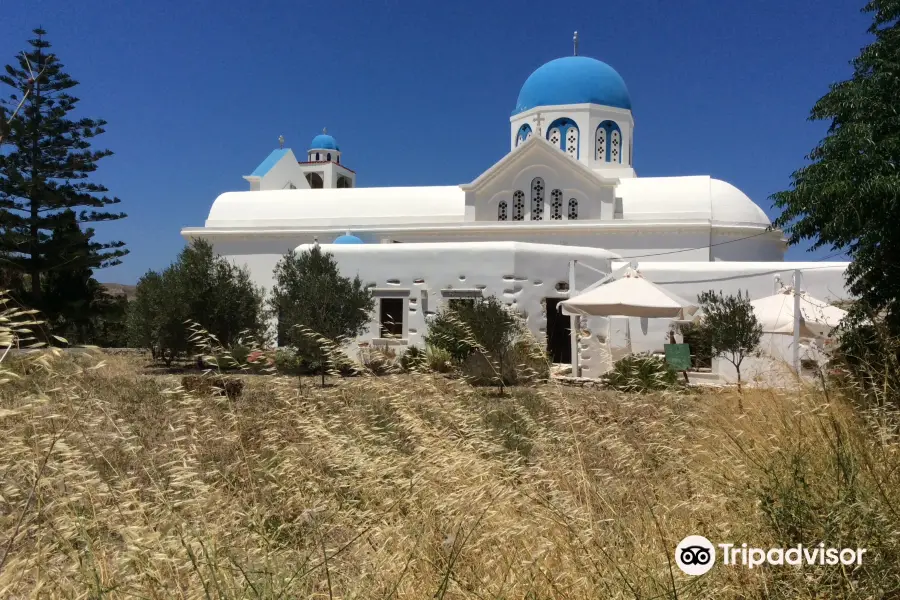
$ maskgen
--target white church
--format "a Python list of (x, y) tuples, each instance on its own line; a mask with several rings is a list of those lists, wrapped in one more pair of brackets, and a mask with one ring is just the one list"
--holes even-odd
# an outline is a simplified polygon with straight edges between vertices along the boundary
[[(570, 318), (556, 310), (557, 302), (634, 262), (643, 277), (689, 300), (710, 288), (732, 294), (742, 289), (754, 299), (769, 295), (796, 270), (802, 271), (803, 288), (812, 296), (831, 301), (846, 298), (843, 262), (783, 262), (786, 245), (782, 232), (769, 230), (770, 221), (763, 210), (733, 184), (704, 175), (640, 178), (634, 169), (635, 121), (627, 85), (613, 67), (592, 58), (575, 55), (552, 60), (536, 69), (523, 83), (509, 120), (510, 151), (471, 182), (450, 186), (418, 187), (360, 187), (335, 138), (323, 131), (299, 157), (290, 148), (275, 149), (246, 179), (251, 189), (224, 193), (214, 200), (204, 226), (183, 228), (185, 239), (202, 238), (212, 243), (218, 253), (249, 268), (258, 286), (271, 287), (273, 268), (284, 253), (316, 243), (334, 256), (345, 276), (359, 275), (377, 299), (369, 329), (357, 340), (375, 345), (422, 346), (428, 317), (450, 299), (494, 295), (526, 314), (529, 327), (545, 344), (555, 363), (571, 361)], [(577, 349), (582, 376), (597, 377), (627, 351), (662, 351), (671, 322), (663, 320), (590, 317), (580, 321)], [(722, 360), (713, 362), (713, 374), (727, 379), (730, 375)], [(575, 260), (574, 289), (570, 289), (570, 265)]]

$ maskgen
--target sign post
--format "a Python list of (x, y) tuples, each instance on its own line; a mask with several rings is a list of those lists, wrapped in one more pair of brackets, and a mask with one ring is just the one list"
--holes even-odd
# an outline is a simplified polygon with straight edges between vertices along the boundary
[(666, 362), (675, 370), (683, 373), (686, 382), (689, 382), (687, 372), (691, 366), (690, 348), (688, 344), (683, 343), (679, 344), (676, 343), (664, 344), (665, 358)]

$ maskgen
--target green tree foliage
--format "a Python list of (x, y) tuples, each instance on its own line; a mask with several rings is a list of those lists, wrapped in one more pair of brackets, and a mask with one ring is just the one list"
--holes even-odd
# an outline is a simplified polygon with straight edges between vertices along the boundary
[(429, 322), (426, 343), (447, 352), (457, 363), (462, 364), (477, 355), (481, 362), (487, 361), (491, 370), (490, 380), (503, 392), (506, 384), (515, 380), (515, 361), (522, 357), (516, 351), (517, 343), (523, 339), (526, 327), (520, 315), (493, 296), (452, 303), (439, 311)]
[(725, 295), (720, 291), (709, 290), (698, 295), (698, 302), (703, 318), (695, 330), (698, 337), (710, 340), (713, 356), (724, 358), (736, 368), (738, 389), (741, 385), (741, 364), (745, 358), (754, 354), (758, 348), (763, 331), (750, 303), (749, 293), (742, 295), (740, 289), (736, 295)]
[(900, 217), (900, 171), (897, 166), (900, 155), (900, 67), (900, 0), (871, 0), (862, 10), (874, 16), (869, 31), (875, 38), (851, 63), (855, 72), (849, 80), (834, 84), (812, 109), (810, 120), (830, 122), (827, 135), (808, 155), (809, 164), (792, 173), (792, 189), (772, 195), (775, 205), (783, 211), (773, 225), (784, 228), (791, 244), (812, 239), (812, 248), (828, 247), (848, 253), (853, 260), (846, 274), (849, 291), (863, 301), (857, 304), (858, 309), (886, 313), (887, 321), (896, 336), (900, 331), (900, 238), (896, 234), (896, 225)]
[(93, 229), (80, 230), (81, 224), (123, 219), (124, 214), (107, 212), (105, 208), (121, 201), (108, 197), (104, 186), (88, 180), (97, 169), (97, 161), (113, 153), (108, 150), (91, 150), (91, 139), (103, 133), (105, 121), (86, 118), (70, 118), (79, 101), (69, 93), (78, 83), (63, 71), (63, 64), (49, 51), (50, 45), (44, 38), (46, 32), (37, 28), (29, 51), (18, 56), (15, 64), (6, 66), (0, 81), (11, 89), (8, 97), (0, 101), (10, 119), (4, 140), (4, 152), (0, 154), (0, 255), (4, 260), (4, 269), (27, 289), (15, 290), (20, 301), (45, 312), (48, 321), (55, 324), (64, 323), (67, 330), (86, 331), (84, 323), (101, 313), (105, 305), (100, 286), (87, 274), (97, 269), (118, 264), (126, 252), (123, 242), (96, 243)]
[(293, 348), (301, 359), (320, 372), (324, 386), (327, 368), (336, 355), (337, 346), (345, 340), (359, 336), (366, 330), (375, 306), (375, 301), (370, 291), (364, 288), (358, 275), (352, 280), (340, 275), (337, 264), (331, 254), (323, 252), (317, 244), (300, 253), (292, 251), (284, 255), (274, 270), (275, 282), (270, 300), (270, 307), (278, 316), (279, 344)]
[(238, 266), (215, 254), (211, 245), (204, 240), (195, 240), (179, 254), (175, 262), (161, 273), (150, 271), (138, 281), (135, 299), (130, 303), (128, 318), (128, 335), (131, 346), (149, 348), (153, 354), (170, 364), (173, 359), (190, 350), (190, 332), (186, 322), (194, 321), (227, 348), (238, 342), (244, 334), (263, 338), (267, 317), (262, 289), (253, 285), (248, 269)]

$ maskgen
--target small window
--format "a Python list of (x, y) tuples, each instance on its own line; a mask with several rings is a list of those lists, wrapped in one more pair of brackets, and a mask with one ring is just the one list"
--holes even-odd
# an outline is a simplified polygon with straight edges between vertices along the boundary
[(524, 192), (518, 189), (513, 196), (513, 209), (512, 220), (517, 221), (524, 221)]
[(551, 193), (551, 220), (562, 220), (562, 199), (563, 195), (561, 190), (555, 188)]
[(622, 198), (616, 197), (614, 200), (614, 204), (613, 219), (623, 219), (623, 203)]
[(403, 332), (404, 302), (404, 298), (380, 298), (380, 336), (383, 338), (402, 338)]
[(568, 220), (578, 220), (578, 202), (576, 198), (571, 198), (568, 202)]
[(498, 221), (506, 221), (508, 218), (508, 206), (506, 200), (499, 201), (498, 210)]
[(326, 156), (326, 160), (329, 161), (331, 161), (331, 153), (328, 153)]
[(533, 179), (531, 186), (531, 220), (543, 220), (544, 204), (544, 183), (543, 179), (538, 177)]
[(315, 160), (318, 161), (319, 161), (320, 156), (321, 155), (317, 152), (315, 156)]
[(340, 164), (340, 155), (337, 155), (336, 160), (337, 164)]

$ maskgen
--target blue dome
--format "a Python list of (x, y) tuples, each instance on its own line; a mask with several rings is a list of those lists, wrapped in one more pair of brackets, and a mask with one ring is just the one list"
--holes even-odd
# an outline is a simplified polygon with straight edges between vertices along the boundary
[(320, 134), (313, 138), (309, 150), (324, 149), (340, 151), (335, 139), (331, 135), (325, 134)]
[(333, 244), (363, 244), (364, 242), (359, 238), (353, 235), (348, 234), (344, 234), (336, 238), (333, 242)]
[(520, 91), (513, 115), (541, 106), (589, 103), (631, 110), (630, 96), (623, 79), (612, 67), (598, 60), (583, 56), (569, 56), (550, 61), (537, 69), (528, 77)]

